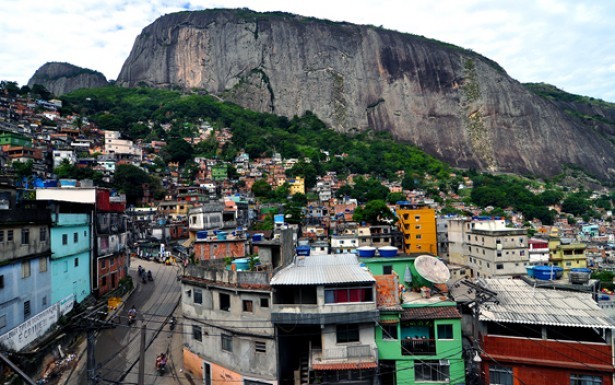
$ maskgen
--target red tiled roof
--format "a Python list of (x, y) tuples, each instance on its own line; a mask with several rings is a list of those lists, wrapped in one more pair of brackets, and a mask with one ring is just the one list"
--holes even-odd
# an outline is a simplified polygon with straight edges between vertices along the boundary
[(459, 312), (456, 307), (450, 306), (443, 306), (431, 307), (427, 307), (413, 308), (408, 308), (404, 309), (401, 317), (402, 321), (418, 320), (437, 319), (442, 319), (461, 318), (461, 314)]
[(356, 363), (348, 362), (342, 363), (331, 363), (313, 364), (312, 366), (313, 370), (350, 370), (369, 369), (373, 369), (377, 367), (377, 362), (354, 362)]

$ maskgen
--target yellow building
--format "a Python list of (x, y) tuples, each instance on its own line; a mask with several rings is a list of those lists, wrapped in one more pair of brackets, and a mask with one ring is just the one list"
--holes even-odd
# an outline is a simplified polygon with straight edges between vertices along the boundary
[(304, 178), (298, 176), (293, 179), (291, 179), (288, 181), (290, 188), (290, 195), (294, 195), (298, 193), (305, 194), (305, 187)]
[(586, 244), (582, 243), (572, 242), (572, 240), (565, 238), (550, 237), (548, 242), (550, 263), (551, 261), (554, 266), (558, 266), (564, 269), (563, 278), (567, 277), (571, 268), (587, 268), (587, 257), (585, 253), (586, 248)]
[(403, 235), (403, 252), (407, 254), (412, 253), (428, 253), (433, 255), (437, 255), (437, 242), (436, 219), (435, 209), (425, 206), (421, 206), (405, 202), (399, 202), (397, 210), (398, 226)]

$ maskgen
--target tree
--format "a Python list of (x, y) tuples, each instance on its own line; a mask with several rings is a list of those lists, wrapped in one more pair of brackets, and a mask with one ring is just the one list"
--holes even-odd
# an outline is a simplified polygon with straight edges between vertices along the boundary
[(392, 204), (394, 204), (399, 201), (403, 201), (406, 200), (406, 196), (402, 193), (398, 192), (394, 193), (389, 193), (386, 199), (387, 203)]
[(150, 177), (140, 168), (133, 165), (124, 164), (116, 167), (113, 183), (113, 186), (124, 192), (126, 195), (127, 203), (132, 204), (136, 204), (138, 200), (142, 199), (143, 195), (143, 184), (150, 183)]
[(252, 186), (251, 190), (253, 194), (257, 197), (266, 198), (270, 196), (272, 191), (272, 187), (271, 186), (267, 181), (263, 179), (258, 179), (260, 180), (256, 180)]
[(368, 202), (362, 207), (357, 207), (353, 215), (353, 220), (360, 222), (366, 222), (373, 225), (381, 223), (386, 223), (394, 220), (395, 218), (394, 214), (391, 211), (384, 200), (373, 200)]
[(565, 199), (562, 203), (562, 211), (572, 214), (576, 216), (582, 216), (590, 211), (590, 206), (589, 202), (585, 199), (579, 196), (575, 195), (571, 195)]
[(33, 162), (31, 159), (25, 162), (17, 161), (12, 161), (11, 166), (16, 175), (21, 179), (31, 177), (33, 173)]
[(182, 165), (193, 157), (193, 149), (191, 145), (182, 138), (177, 138), (171, 140), (167, 145), (164, 150), (167, 156), (166, 161), (177, 162)]

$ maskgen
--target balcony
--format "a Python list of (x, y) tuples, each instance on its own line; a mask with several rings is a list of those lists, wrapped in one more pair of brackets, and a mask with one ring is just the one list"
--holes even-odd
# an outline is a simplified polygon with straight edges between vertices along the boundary
[(358, 345), (354, 346), (349, 346), (327, 349), (311, 349), (310, 354), (310, 370), (329, 370), (334, 369), (339, 366), (340, 370), (349, 368), (360, 369), (375, 368), (377, 364), (377, 359), (378, 355), (377, 348), (369, 345)]
[(407, 337), (401, 341), (402, 343), (402, 355), (436, 355), (436, 339), (416, 338), (411, 338)]

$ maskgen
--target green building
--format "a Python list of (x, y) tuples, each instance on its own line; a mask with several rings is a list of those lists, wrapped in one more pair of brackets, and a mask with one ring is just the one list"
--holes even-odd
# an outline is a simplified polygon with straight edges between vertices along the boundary
[(227, 179), (227, 165), (225, 164), (218, 164), (213, 166), (212, 166), (211, 170), (212, 178), (215, 181), (222, 181)]
[[(375, 334), (379, 355), (380, 385), (392, 385), (465, 384), (465, 366), (463, 358), (461, 316), (454, 301), (450, 300), (446, 295), (438, 291), (437, 287), (446, 288), (446, 284), (438, 285), (426, 280), (415, 268), (415, 257), (400, 256), (389, 258), (361, 258), (361, 262), (370, 270), (377, 280), (377, 299), (380, 318)], [(429, 259), (430, 263), (446, 270), (446, 266), (434, 257), (421, 257)]]
[(32, 147), (32, 139), (20, 134), (8, 131), (0, 131), (0, 146), (8, 145), (15, 146)]

